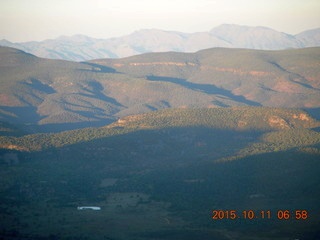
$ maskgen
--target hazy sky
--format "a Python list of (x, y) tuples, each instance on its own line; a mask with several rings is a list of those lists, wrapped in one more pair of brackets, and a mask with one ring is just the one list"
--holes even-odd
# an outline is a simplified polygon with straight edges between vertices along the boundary
[(83, 34), (98, 38), (104, 38), (115, 37), (129, 34), (136, 30), (153, 28), (186, 32), (194, 32), (207, 31), (221, 24), (226, 23), (254, 26), (266, 26), (282, 32), (294, 34), (310, 29), (320, 27), (320, 0), (0, 0), (0, 39), (5, 39), (16, 42), (54, 38), (63, 35)]

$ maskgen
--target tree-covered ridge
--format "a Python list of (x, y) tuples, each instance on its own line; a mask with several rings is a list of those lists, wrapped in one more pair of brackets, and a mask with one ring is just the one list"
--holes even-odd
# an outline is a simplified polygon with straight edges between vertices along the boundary
[(294, 109), (269, 108), (261, 107), (234, 107), (230, 108), (210, 108), (192, 109), (188, 108), (172, 109), (167, 109), (139, 115), (135, 115), (122, 118), (107, 127), (151, 128), (177, 127), (196, 126), (201, 126), (210, 128), (242, 130), (276, 130), (296, 128), (313, 128), (319, 126), (320, 123), (315, 120), (303, 111)]
[(296, 147), (315, 145), (320, 142), (319, 133), (310, 129), (320, 126), (319, 122), (314, 119), (303, 111), (294, 109), (267, 108), (259, 107), (237, 107), (235, 108), (214, 108), (192, 109), (167, 109), (139, 115), (135, 115), (122, 118), (116, 122), (101, 128), (88, 128), (52, 134), (34, 134), (21, 137), (0, 137), (1, 148), (18, 150), (37, 151), (46, 149), (55, 148), (82, 143), (87, 143), (89, 146), (92, 141), (100, 140), (105, 141), (111, 137), (118, 136), (125, 140), (127, 135), (136, 133), (147, 130), (152, 130), (156, 131), (170, 129), (197, 128), (207, 129), (211, 131), (259, 132), (263, 134), (259, 141), (240, 151), (240, 156), (243, 152), (247, 153), (268, 152), (276, 150), (285, 150)]

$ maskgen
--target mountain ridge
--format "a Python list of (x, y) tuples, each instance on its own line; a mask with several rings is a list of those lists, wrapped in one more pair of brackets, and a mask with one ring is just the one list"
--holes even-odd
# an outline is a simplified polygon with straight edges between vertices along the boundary
[(50, 39), (38, 42), (34, 41), (30, 42), (14, 43), (4, 40), (0, 40), (0, 45), (20, 49), (40, 57), (58, 59), (77, 61), (85, 61), (100, 58), (119, 58), (131, 56), (149, 52), (165, 52), (169, 51), (186, 52), (194, 52), (203, 49), (216, 47), (239, 48), (243, 48), (269, 50), (277, 50), (291, 48), (299, 48), (320, 46), (320, 28), (305, 31), (295, 35), (286, 34), (266, 27), (253, 27), (230, 24), (224, 24), (205, 32), (185, 33), (174, 31), (167, 31), (156, 29), (145, 29), (136, 31), (128, 35), (120, 37), (104, 39), (91, 38), (81, 34), (70, 36), (61, 36), (55, 39)]
[(319, 68), (319, 48), (313, 48), (271, 51), (217, 48), (204, 50), (194, 53), (180, 53), (176, 52), (158, 53), (151, 53), (120, 59), (101, 59), (81, 63), (62, 60), (42, 59), (12, 48), (0, 47), (0, 67), (1, 71), (0, 82), (0, 121), (27, 125), (33, 131), (59, 131), (90, 126), (103, 126), (125, 116), (139, 114), (166, 108), (179, 108), (257, 106), (314, 109), (319, 108), (320, 73)]

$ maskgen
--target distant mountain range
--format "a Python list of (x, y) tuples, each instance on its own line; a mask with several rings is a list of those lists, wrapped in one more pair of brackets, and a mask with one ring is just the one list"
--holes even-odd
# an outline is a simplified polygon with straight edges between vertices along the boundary
[(20, 124), (52, 131), (58, 131), (89, 126), (103, 126), (125, 116), (138, 114), (166, 108), (186, 108), (250, 106), (257, 106), (311, 109), (320, 108), (320, 48), (312, 48), (271, 51), (217, 48), (204, 50), (194, 53), (151, 53), (120, 59), (99, 59), (81, 63), (61, 60), (43, 59), (16, 49), (0, 46), (0, 121)]
[(295, 48), (315, 47), (320, 45), (320, 28), (306, 31), (296, 35), (292, 35), (276, 31), (272, 29), (264, 27), (254, 27), (224, 24), (215, 28), (208, 32), (186, 33), (153, 29), (137, 31), (129, 35), (117, 38), (103, 39), (97, 39), (82, 35), (75, 35), (70, 37), (64, 36), (54, 39), (38, 42), (34, 42), (13, 43), (6, 40), (1, 40), (0, 45), (19, 49), (37, 56), (47, 58), (77, 61), (83, 61), (100, 58), (119, 58), (131, 56), (149, 52), (166, 52), (170, 51), (183, 52), (193, 52), (204, 49), (216, 47), (231, 48), (241, 48), (267, 50), (277, 50)]

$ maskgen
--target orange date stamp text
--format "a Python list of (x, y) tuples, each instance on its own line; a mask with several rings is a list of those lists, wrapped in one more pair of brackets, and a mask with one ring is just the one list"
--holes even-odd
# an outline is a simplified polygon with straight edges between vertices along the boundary
[(309, 216), (308, 215), (308, 211), (306, 210), (286, 210), (288, 209), (274, 211), (268, 210), (245, 210), (241, 211), (233, 210), (228, 210), (214, 209), (216, 210), (212, 210), (212, 220), (216, 220), (231, 219), (229, 220), (246, 219), (250, 220), (257, 219), (268, 219), (289, 220), (307, 220)]

